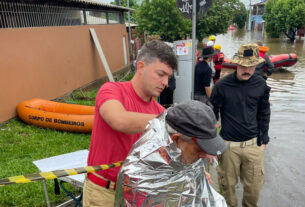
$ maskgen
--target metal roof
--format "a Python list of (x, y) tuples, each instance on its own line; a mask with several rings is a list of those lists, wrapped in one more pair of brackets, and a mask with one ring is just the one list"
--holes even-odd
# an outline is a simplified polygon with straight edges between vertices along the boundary
[(48, 4), (53, 5), (68, 6), (84, 8), (95, 9), (99, 9), (110, 10), (127, 12), (130, 11), (134, 12), (135, 11), (134, 9), (116, 5), (110, 4), (95, 0), (0, 0), (0, 2), (14, 2), (18, 3), (35, 4)]
[(255, 3), (257, 4), (253, 4), (250, 6), (256, 6), (265, 5), (266, 1), (262, 1), (264, 2)]
[(68, 3), (80, 3), (85, 5), (101, 7), (113, 9), (117, 10), (130, 11), (136, 11), (133, 9), (121, 6), (114, 5), (94, 0), (61, 0)]

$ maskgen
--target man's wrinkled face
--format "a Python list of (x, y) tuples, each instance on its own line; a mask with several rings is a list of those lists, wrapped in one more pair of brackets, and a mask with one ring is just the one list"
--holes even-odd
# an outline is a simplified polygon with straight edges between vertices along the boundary
[(239, 65), (237, 67), (237, 78), (241, 81), (246, 81), (254, 74), (256, 66), (247, 67)]
[(207, 156), (207, 155), (192, 139), (188, 140), (187, 141), (181, 138), (181, 135), (175, 142), (177, 146), (181, 151), (181, 159), (180, 161), (185, 164), (191, 164), (195, 162), (200, 158), (206, 158)]

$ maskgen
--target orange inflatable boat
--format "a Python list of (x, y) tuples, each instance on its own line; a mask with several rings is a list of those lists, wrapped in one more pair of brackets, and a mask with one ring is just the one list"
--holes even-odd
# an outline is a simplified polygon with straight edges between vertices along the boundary
[[(298, 59), (296, 54), (292, 53), (288, 54), (272, 55), (269, 56), (270, 61), (274, 64), (274, 68), (289, 67), (293, 65), (297, 62)], [(223, 67), (228, 68), (236, 69), (237, 67), (237, 65), (231, 62), (231, 59), (227, 58), (225, 58), (223, 64), (222, 62)]]
[(17, 109), (17, 113), (20, 118), (26, 123), (45, 128), (49, 128), (58, 130), (76, 132), (85, 132), (87, 133), (92, 131), (93, 122), (94, 116), (94, 106), (88, 106), (72, 104), (61, 103), (40, 99), (32, 99), (30, 100), (24, 101), (18, 104)]

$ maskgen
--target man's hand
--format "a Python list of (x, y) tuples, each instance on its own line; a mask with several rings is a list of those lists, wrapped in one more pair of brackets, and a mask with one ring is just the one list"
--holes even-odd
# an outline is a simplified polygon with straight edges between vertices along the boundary
[(205, 91), (208, 98), (212, 97), (211, 96), (211, 93), (212, 91), (210, 86), (205, 86)]
[(266, 150), (266, 144), (262, 144), (260, 147), (264, 150)]
[(213, 184), (213, 182), (211, 178), (211, 176), (205, 169), (204, 167), (204, 170), (205, 176), (210, 184)]
[(215, 156), (207, 154), (206, 157), (211, 165), (213, 165), (213, 158), (215, 158), (217, 160), (218, 159), (217, 156)]

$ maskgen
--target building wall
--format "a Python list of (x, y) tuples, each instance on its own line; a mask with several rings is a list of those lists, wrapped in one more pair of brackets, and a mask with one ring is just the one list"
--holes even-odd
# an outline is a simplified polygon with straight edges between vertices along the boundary
[[(0, 29), (0, 43), (1, 47), (0, 52), (0, 106), (0, 122), (6, 121), (16, 115), (16, 107), (19, 102), (33, 98), (54, 99), (95, 80), (107, 76), (90, 34), (89, 28), (94, 28), (96, 32), (112, 73), (125, 67), (123, 45), (123, 37), (125, 37), (127, 43), (128, 37), (126, 31), (125, 24), (112, 24), (112, 25), (78, 26), (52, 27), (23, 28), (19, 29)], [(126, 44), (127, 52), (129, 58), (128, 47)]]
[(252, 15), (250, 21), (251, 25), (250, 23), (250, 30), (262, 30), (263, 26), (264, 19), (263, 21), (263, 15)]

